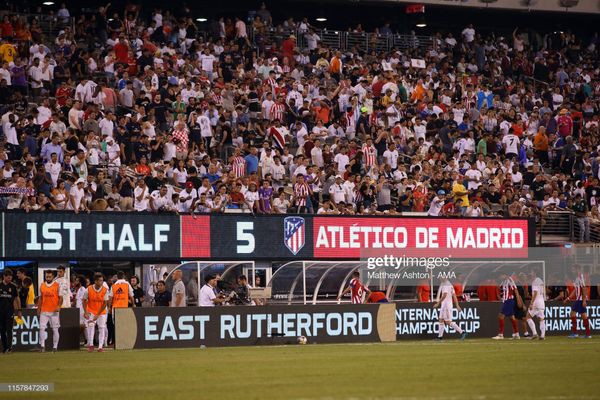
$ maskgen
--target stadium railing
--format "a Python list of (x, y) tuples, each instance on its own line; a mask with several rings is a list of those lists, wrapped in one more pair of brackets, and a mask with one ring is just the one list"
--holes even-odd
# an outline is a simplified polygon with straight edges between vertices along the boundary
[(545, 244), (558, 242), (573, 241), (575, 236), (574, 225), (576, 225), (574, 214), (570, 211), (548, 211), (546, 215), (537, 223), (538, 240), (540, 244)]
[[(427, 49), (436, 47), (435, 37), (430, 36), (398, 34), (384, 35), (376, 33), (356, 32), (332, 30), (324, 28), (315, 30), (320, 39), (320, 43), (330, 48), (337, 49), (344, 51), (354, 48), (358, 48), (365, 51), (389, 51), (393, 49), (404, 50), (408, 49), (421, 48)], [(269, 28), (263, 36), (263, 40), (267, 42), (280, 42), (292, 35), (296, 36), (296, 41), (298, 49), (303, 49), (307, 47), (307, 41), (305, 37), (306, 32), (299, 30), (281, 29)], [(256, 36), (252, 27), (249, 27), (249, 37), (252, 41)]]

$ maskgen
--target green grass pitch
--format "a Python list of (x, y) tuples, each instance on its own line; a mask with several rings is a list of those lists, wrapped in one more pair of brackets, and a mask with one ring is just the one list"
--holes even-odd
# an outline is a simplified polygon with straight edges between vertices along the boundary
[(72, 351), (55, 353), (15, 353), (0, 357), (0, 383), (55, 383), (55, 392), (48, 394), (26, 393), (0, 393), (0, 398), (31, 399), (165, 399), (208, 399), (213, 400), (244, 399), (320, 399), (324, 400), (447, 399), (600, 399), (600, 339), (571, 339), (550, 336), (546, 341), (510, 340), (473, 339), (462, 342), (452, 338), (440, 343), (429, 341), (404, 341), (380, 344), (302, 345), (289, 346), (117, 351), (107, 350), (104, 354)]

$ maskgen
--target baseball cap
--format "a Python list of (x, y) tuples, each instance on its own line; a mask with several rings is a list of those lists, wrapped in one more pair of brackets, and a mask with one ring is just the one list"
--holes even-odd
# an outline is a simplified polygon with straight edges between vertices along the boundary
[(193, 188), (193, 183), (191, 181), (187, 181), (189, 182), (186, 182), (185, 186), (187, 187), (185, 188)]
[(438, 190), (437, 194), (440, 195), (444, 195), (446, 194), (444, 190)]
[(85, 180), (83, 178), (79, 178), (75, 183), (76, 185), (80, 183), (85, 183)]

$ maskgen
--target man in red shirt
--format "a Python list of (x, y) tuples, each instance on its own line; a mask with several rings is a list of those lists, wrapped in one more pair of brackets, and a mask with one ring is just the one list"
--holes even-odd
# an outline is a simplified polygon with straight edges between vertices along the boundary
[(293, 56), (294, 54), (294, 50), (296, 46), (296, 38), (294, 35), (290, 35), (289, 37), (282, 42), (282, 55), (283, 57), (287, 57), (289, 62), (290, 67), (294, 67), (294, 62), (295, 60)]
[(425, 280), (420, 281), (418, 286), (417, 287), (417, 300), (420, 302), (429, 302), (430, 300), (430, 290), (431, 292), (430, 284), (428, 280), (424, 279)]
[(129, 47), (126, 40), (124, 35), (121, 35), (118, 40), (114, 47), (114, 50), (116, 58), (119, 62), (127, 64), (128, 60)]
[(72, 90), (72, 88), (68, 86), (66, 81), (62, 81), (61, 85), (60, 85), (56, 91), (55, 95), (57, 100), (57, 103), (62, 107), (66, 106), (67, 99), (71, 96)]
[(572, 136), (573, 132), (573, 121), (566, 108), (562, 108), (557, 119), (557, 126), (559, 134), (564, 138), (568, 136)]

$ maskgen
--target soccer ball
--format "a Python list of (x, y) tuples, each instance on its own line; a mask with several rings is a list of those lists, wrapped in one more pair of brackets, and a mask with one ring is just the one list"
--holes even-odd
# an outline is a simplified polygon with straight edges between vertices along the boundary
[(306, 337), (304, 336), (300, 336), (297, 341), (298, 341), (298, 344), (303, 345), (307, 344), (308, 341)]

